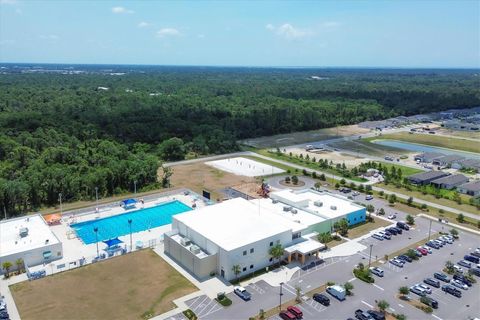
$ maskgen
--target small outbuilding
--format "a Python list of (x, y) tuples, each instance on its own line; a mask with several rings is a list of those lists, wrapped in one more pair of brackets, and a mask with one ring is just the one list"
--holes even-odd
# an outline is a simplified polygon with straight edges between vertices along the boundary
[(431, 170), (433, 171), (424, 172), (412, 175), (408, 177), (408, 179), (412, 184), (421, 185), (425, 185), (429, 184), (433, 181), (440, 178), (445, 177), (449, 175), (450, 174), (442, 171), (435, 171)]
[(458, 192), (472, 196), (477, 197), (475, 196), (480, 196), (480, 180), (476, 180), (468, 183), (463, 184), (457, 187)]

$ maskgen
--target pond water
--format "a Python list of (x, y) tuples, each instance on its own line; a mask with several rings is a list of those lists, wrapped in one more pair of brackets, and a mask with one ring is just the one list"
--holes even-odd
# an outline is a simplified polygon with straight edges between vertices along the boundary
[(445, 155), (458, 155), (467, 158), (480, 159), (480, 154), (455, 150), (425, 145), (394, 140), (386, 139), (380, 139), (371, 141), (373, 143), (385, 146), (392, 147), (409, 151), (422, 153), (425, 152), (434, 152), (441, 153)]

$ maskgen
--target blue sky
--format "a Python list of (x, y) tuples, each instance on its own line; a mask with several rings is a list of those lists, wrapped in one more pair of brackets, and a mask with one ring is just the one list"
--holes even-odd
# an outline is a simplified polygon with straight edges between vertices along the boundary
[(307, 66), (410, 67), (480, 67), (480, 1), (360, 1), (219, 1), (215, 2), (199, 1), (83, 1), (0, 0), (0, 62), (87, 63), (185, 65)]

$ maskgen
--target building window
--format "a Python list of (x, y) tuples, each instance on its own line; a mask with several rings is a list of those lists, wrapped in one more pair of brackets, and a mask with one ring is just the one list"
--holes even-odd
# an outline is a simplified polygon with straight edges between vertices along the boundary
[(270, 247), (274, 246), (273, 245), (273, 241), (271, 242), (270, 243)]
[(250, 264), (250, 269), (253, 269), (254, 267), (253, 263), (251, 266)]
[(300, 238), (301, 234), (299, 231), (298, 233), (294, 233), (292, 236), (292, 240), (299, 238)]
[(245, 266), (243, 269), (243, 271), (244, 273), (247, 269)]
[(254, 248), (251, 248), (250, 251), (250, 253), (253, 253), (254, 252)]
[(246, 250), (244, 251), (243, 252), (244, 257), (246, 254), (247, 256), (247, 251)]

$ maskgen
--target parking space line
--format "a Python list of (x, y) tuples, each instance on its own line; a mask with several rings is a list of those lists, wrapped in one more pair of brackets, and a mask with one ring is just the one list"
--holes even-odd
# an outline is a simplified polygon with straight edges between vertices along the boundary
[(309, 311), (304, 307), (300, 305), (297, 305), (297, 307), (301, 310), (303, 310), (301, 311), (311, 315), (312, 313)]
[(362, 300), (361, 302), (368, 306), (368, 307), (373, 308), (375, 308), (373, 306)]
[(349, 278), (348, 282), (353, 282), (356, 278), (355, 277), (350, 279)]
[(403, 308), (405, 307), (401, 304), (397, 304), (401, 307)]
[[(190, 307), (190, 308), (195, 311), (196, 309), (197, 308), (202, 304), (208, 299), (208, 296), (204, 296), (202, 300), (201, 298), (201, 302), (197, 304), (199, 305), (196, 306), (195, 307), (193, 302), (191, 306)], [(198, 297), (200, 298), (203, 296)], [(197, 302), (196, 300), (195, 302)]]
[(211, 305), (212, 302), (217, 303), (212, 300), (210, 300), (207, 304), (202, 307), (201, 310), (197, 310), (196, 314), (197, 313), (199, 315), (203, 313), (203, 310), (204, 312), (206, 308)]
[(385, 290), (385, 289), (375, 284), (373, 284), (373, 286), (383, 291)]
[(432, 317), (433, 317), (439, 320), (441, 320), (443, 319), (439, 317), (433, 314), (432, 313)]

